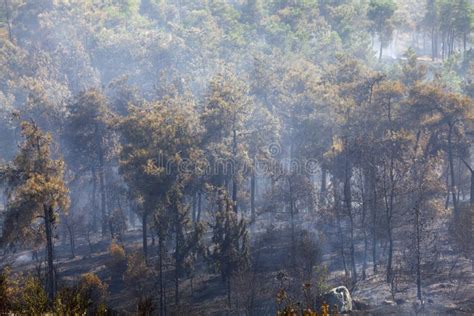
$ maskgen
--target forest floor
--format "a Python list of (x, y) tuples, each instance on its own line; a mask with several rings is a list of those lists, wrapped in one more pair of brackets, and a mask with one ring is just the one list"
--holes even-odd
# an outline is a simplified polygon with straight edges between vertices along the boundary
[[(424, 305), (420, 304), (416, 297), (416, 285), (413, 278), (398, 277), (393, 290), (384, 280), (383, 261), (380, 265), (378, 272), (375, 276), (369, 263), (366, 279), (358, 281), (350, 290), (354, 300), (366, 305), (365, 311), (353, 312), (357, 315), (474, 315), (474, 276), (470, 261), (458, 255), (448, 246), (447, 240), (442, 240), (440, 246), (440, 269), (423, 281)], [(92, 252), (85, 240), (78, 239), (75, 258), (71, 258), (68, 244), (57, 244), (56, 249), (58, 256), (56, 262), (57, 272), (63, 282), (72, 281), (82, 274), (88, 272), (94, 272), (103, 280), (109, 283), (109, 292), (108, 303), (116, 310), (126, 314), (134, 314), (137, 300), (132, 292), (123, 281), (113, 282), (105, 266), (110, 242), (105, 240), (94, 242)], [(275, 315), (275, 303), (274, 298), (279, 285), (274, 276), (288, 264), (288, 245), (283, 242), (284, 238), (272, 237), (272, 241), (268, 243), (262, 242), (258, 254), (259, 268), (248, 275), (241, 277), (234, 287), (233, 301), (244, 309), (251, 298), (249, 294), (252, 291), (260, 296), (267, 297), (266, 301), (254, 302), (258, 309), (258, 315)], [(226, 314), (227, 299), (226, 292), (219, 275), (208, 272), (203, 268), (204, 273), (200, 273), (192, 279), (182, 280), (180, 287), (182, 297), (180, 310), (174, 312), (178, 315), (219, 315)], [(29, 272), (34, 273), (42, 268), (32, 258), (32, 251), (24, 251), (1, 257), (0, 263), (12, 266), (14, 272)], [(330, 287), (346, 284), (344, 273), (337, 256), (325, 254), (323, 263), (329, 268), (328, 282)], [(124, 241), (127, 250), (141, 249), (141, 235), (139, 230), (131, 230), (126, 233)], [(166, 286), (169, 290), (166, 295), (168, 306), (174, 306), (173, 284), (170, 280)], [(156, 254), (156, 248), (150, 246), (150, 254)], [(150, 296), (158, 297), (158, 290)], [(357, 266), (361, 272), (362, 266)]]

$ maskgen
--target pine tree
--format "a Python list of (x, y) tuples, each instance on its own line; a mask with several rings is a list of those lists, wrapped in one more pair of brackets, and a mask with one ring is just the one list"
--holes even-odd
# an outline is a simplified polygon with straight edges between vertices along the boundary
[(46, 291), (48, 295), (49, 303), (53, 302), (55, 294), (55, 285), (53, 241), (54, 229), (58, 212), (67, 212), (69, 201), (68, 190), (65, 185), (63, 178), (64, 170), (64, 162), (60, 159), (55, 160), (50, 150), (51, 142), (51, 136), (41, 131), (34, 122), (22, 122), (21, 127), (24, 140), (12, 165), (8, 168), (4, 178), (7, 182), (10, 190), (3, 230), (2, 243), (12, 244), (24, 242), (35, 233), (31, 230), (38, 222), (38, 218), (42, 218), (42, 224), (40, 230), (42, 238), (46, 241), (47, 263), (47, 282)]
[(237, 271), (248, 264), (248, 240), (246, 224), (243, 218), (239, 219), (237, 214), (233, 210), (233, 204), (223, 189), (218, 189), (218, 209), (215, 218), (215, 222), (211, 226), (213, 230), (213, 238), (212, 236), (213, 247), (210, 254), (217, 269), (220, 272), (222, 279), (226, 286), (229, 306), (231, 305), (231, 280)]
[(185, 272), (192, 273), (191, 270), (198, 253), (202, 251), (202, 235), (204, 231), (204, 227), (200, 224), (192, 225), (189, 214), (189, 206), (184, 204), (183, 186), (178, 182), (167, 194), (167, 208), (169, 215), (171, 225), (171, 229), (174, 235), (174, 241), (175, 245), (174, 249), (175, 279), (175, 299), (176, 305), (179, 305), (180, 298), (179, 291), (179, 278), (183, 276)]
[(66, 149), (66, 157), (69, 162), (71, 167), (76, 173), (80, 174), (86, 171), (90, 172), (93, 189), (92, 196), (92, 217), (91, 221), (96, 225), (98, 221), (96, 207), (96, 189), (98, 184), (100, 195), (100, 219), (102, 236), (105, 236), (107, 229), (108, 217), (106, 192), (105, 169), (111, 137), (108, 127), (108, 121), (110, 117), (105, 96), (98, 90), (92, 89), (79, 94), (68, 106), (68, 113), (64, 127), (63, 138)]
[(203, 137), (203, 141), (207, 149), (210, 164), (213, 168), (214, 176), (210, 181), (214, 185), (227, 187), (230, 179), (232, 184), (231, 197), (234, 204), (233, 210), (237, 213), (238, 209), (237, 201), (239, 190), (239, 185), (242, 181), (244, 176), (243, 171), (247, 156), (248, 147), (242, 138), (246, 136), (247, 124), (251, 112), (252, 104), (247, 95), (248, 86), (234, 74), (228, 70), (217, 75), (211, 80), (209, 90), (206, 96), (205, 107), (201, 117), (202, 123), (206, 131)]

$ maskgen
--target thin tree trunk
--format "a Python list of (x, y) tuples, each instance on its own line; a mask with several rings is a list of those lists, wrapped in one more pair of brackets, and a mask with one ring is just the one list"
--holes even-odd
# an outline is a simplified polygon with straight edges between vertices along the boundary
[(256, 185), (256, 178), (255, 171), (253, 170), (251, 175), (250, 182), (250, 198), (251, 218), (251, 222), (254, 223), (256, 219), (255, 205)]
[(230, 276), (228, 276), (227, 279), (227, 292), (228, 306), (230, 310), (231, 307), (231, 285)]
[(340, 253), (346, 278), (348, 278), (349, 274), (349, 270), (348, 272), (347, 265), (345, 255), (344, 244), (345, 244), (343, 231), (341, 223), (340, 205), (340, 201), (339, 197), (337, 181), (333, 175), (334, 202), (335, 204), (334, 206), (336, 215), (337, 227), (340, 243)]
[(431, 34), (431, 44), (432, 48), (431, 46), (432, 52), (432, 61), (434, 61), (436, 57), (435, 39), (435, 34), (434, 27), (432, 27)]
[(376, 173), (375, 169), (372, 165), (370, 168), (370, 182), (371, 202), (370, 200), (372, 219), (372, 253), (373, 273), (376, 274), (378, 273), (377, 264), (377, 198), (376, 177)]
[(196, 194), (193, 194), (192, 199), (192, 220), (194, 224), (196, 222), (197, 214), (196, 215), (197, 209), (197, 201)]
[(106, 199), (105, 178), (104, 161), (103, 152), (101, 148), (99, 151), (99, 180), (101, 199), (101, 205), (102, 227), (102, 237), (106, 236), (107, 230), (107, 218)]
[(387, 272), (386, 279), (387, 283), (391, 283), (393, 278), (393, 233), (391, 227), (388, 232), (389, 244), (388, 254), (387, 267)]
[(53, 239), (52, 241), (53, 236), (52, 227), (53, 215), (53, 211), (51, 206), (43, 205), (44, 213), (45, 227), (46, 239), (47, 261), (47, 268), (48, 272), (47, 279), (47, 290), (48, 300), (51, 305), (54, 302), (55, 294), (55, 281), (54, 266)]
[[(422, 191), (421, 184), (422, 180), (420, 180), (418, 173), (417, 163), (417, 159), (413, 158), (413, 179), (415, 186), (416, 195), (414, 201), (414, 205), (413, 209), (414, 213), (414, 221), (415, 243), (415, 247), (416, 265), (415, 269), (417, 290), (417, 297), (420, 302), (422, 302), (421, 279), (421, 217), (420, 211), (421, 212)], [(419, 140), (421, 131), (417, 131), (416, 140), (414, 149), (415, 155), (418, 149), (419, 144)], [(426, 152), (425, 155), (426, 158)]]
[[(474, 168), (469, 165), (463, 158), (462, 160), (465, 165), (469, 170), (471, 175), (470, 176), (470, 207), (468, 211), (468, 217), (467, 217), (470, 222), (473, 223), (474, 217)], [(471, 252), (471, 269), (474, 273), (474, 243), (470, 242)], [(468, 228), (468, 233), (471, 239), (474, 237), (473, 233), (474, 225), (470, 225)]]
[(289, 192), (289, 205), (290, 215), (291, 235), (291, 249), (292, 255), (291, 253), (293, 267), (297, 266), (296, 265), (295, 258), (295, 254), (294, 252), (296, 248), (295, 231), (295, 218), (294, 214), (295, 210), (294, 211), (293, 192), (293, 188), (291, 178), (291, 174), (288, 178)]
[(474, 170), (471, 170), (471, 174), (470, 179), (471, 180), (470, 187), (470, 204), (472, 208), (474, 205)]
[(445, 203), (445, 209), (447, 210), (449, 208), (450, 196), (450, 190), (449, 173), (450, 175), (449, 168), (450, 170), (449, 162), (447, 167), (446, 174), (446, 187), (447, 191)]
[(380, 39), (380, 46), (379, 57), (379, 61), (383, 60), (382, 59), (383, 53), (383, 44), (382, 37), (378, 38)]
[(200, 222), (201, 217), (202, 205), (202, 192), (199, 191), (198, 193), (198, 197), (197, 212), (197, 222)]
[(147, 234), (147, 222), (148, 212), (145, 210), (143, 210), (142, 221), (142, 236), (143, 252), (145, 260), (147, 260), (148, 256)]
[(163, 239), (161, 235), (163, 233), (160, 231), (158, 236), (159, 246), (159, 276), (160, 282), (159, 280), (160, 292), (160, 315), (165, 315), (164, 289), (163, 274)]
[(322, 166), (321, 169), (321, 178), (320, 197), (320, 203), (323, 207), (324, 206), (326, 205), (327, 183), (327, 170), (326, 168)]
[(385, 193), (386, 214), (387, 226), (387, 230), (389, 241), (388, 239), (389, 244), (387, 265), (386, 278), (387, 283), (391, 283), (393, 274), (393, 244), (394, 246), (393, 237), (393, 231), (392, 222), (393, 218), (394, 198), (395, 191), (394, 190), (394, 175), (393, 170), (393, 160), (391, 157), (390, 166), (389, 176), (390, 182), (389, 194), (388, 198)]
[(69, 222), (66, 226), (67, 226), (68, 231), (70, 239), (70, 246), (71, 254), (72, 258), (75, 258), (75, 238), (74, 229)]
[(175, 237), (175, 302), (176, 306), (179, 306), (180, 297), (179, 296), (179, 286), (180, 266), (179, 253), (180, 249), (179, 248), (183, 243), (179, 232), (181, 231), (180, 218), (178, 206), (178, 201), (174, 202), (175, 225), (175, 232), (176, 236)]
[(92, 199), (91, 204), (92, 202), (92, 212), (93, 224), (92, 222), (93, 231), (96, 232), (98, 231), (98, 224), (99, 222), (97, 214), (98, 213), (97, 206), (97, 199), (96, 201), (97, 193), (97, 174), (96, 170), (93, 166), (91, 171), (92, 175), (92, 186), (93, 184), (92, 191)]
[[(472, 223), (469, 228), (469, 232), (471, 240), (474, 236), (473, 232), (474, 228), (473, 229), (474, 223), (473, 224), (474, 216), (474, 169), (471, 169), (471, 174), (470, 195), (470, 206), (469, 219)], [(474, 272), (474, 243), (470, 242), (471, 250), (471, 271)]]
[(363, 265), (362, 270), (362, 280), (365, 280), (367, 275), (366, 271), (367, 269), (368, 246), (367, 229), (367, 224), (366, 220), (367, 216), (367, 194), (368, 190), (367, 177), (367, 173), (365, 173), (364, 178), (364, 182), (362, 196), (362, 225), (363, 229), (364, 247)]
[(352, 192), (351, 188), (352, 168), (348, 159), (346, 156), (345, 176), (344, 187), (344, 197), (346, 209), (349, 217), (350, 223), (350, 246), (352, 278), (354, 284), (357, 280), (357, 274), (355, 254), (354, 229), (354, 222), (352, 210)]
[(465, 32), (463, 35), (463, 53), (465, 54), (467, 50), (467, 35)]
[(421, 279), (421, 255), (420, 251), (421, 243), (420, 219), (420, 211), (418, 206), (416, 206), (415, 209), (415, 214), (416, 236), (416, 275), (417, 293), (417, 297), (421, 303), (422, 300)]
[(179, 278), (180, 270), (178, 260), (177, 249), (178, 245), (178, 241), (176, 241), (175, 260), (175, 300), (176, 306), (179, 306), (180, 299), (179, 294)]
[(364, 229), (364, 253), (362, 277), (363, 280), (365, 280), (367, 276), (367, 272), (368, 260), (368, 242), (367, 233)]
[[(236, 171), (237, 166), (234, 166), (234, 168), (232, 176), (232, 194), (233, 208), (236, 213), (238, 213), (237, 196), (238, 191), (237, 176), (237, 169)], [(236, 162), (237, 154), (237, 132), (235, 128), (233, 130), (233, 147), (232, 149), (234, 162)]]
[[(390, 150), (389, 180), (389, 195), (387, 198), (387, 188), (384, 181), (384, 197), (386, 208), (387, 231), (389, 240), (388, 258), (387, 263), (386, 279), (387, 283), (392, 283), (393, 273), (393, 250), (394, 246), (393, 235), (393, 226), (392, 226), (394, 207), (395, 188), (394, 159), (394, 154), (393, 150)], [(388, 104), (387, 118), (389, 123), (390, 133), (391, 138), (395, 137), (394, 136), (392, 114), (392, 106), (390, 98)]]
[(452, 136), (454, 125), (453, 123), (450, 123), (449, 127), (448, 138), (448, 158), (450, 167), (451, 189), (451, 190), (453, 205), (454, 216), (457, 221), (457, 219), (459, 214), (458, 203), (456, 185), (455, 177), (454, 164), (453, 149), (452, 140)]

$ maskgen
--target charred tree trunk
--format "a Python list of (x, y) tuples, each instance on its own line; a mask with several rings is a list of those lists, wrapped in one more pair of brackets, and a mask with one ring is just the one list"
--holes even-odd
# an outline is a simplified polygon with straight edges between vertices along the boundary
[(471, 179), (470, 188), (470, 201), (471, 209), (474, 205), (474, 170), (472, 169), (471, 168), (471, 172), (470, 181)]
[(371, 167), (370, 172), (370, 180), (371, 200), (371, 204), (370, 202), (371, 207), (372, 223), (371, 222), (372, 228), (372, 253), (373, 273), (376, 274), (378, 273), (377, 260), (377, 225), (378, 221), (377, 214), (377, 199), (376, 176), (376, 172), (374, 167)]
[(226, 282), (227, 292), (227, 296), (229, 310), (231, 307), (231, 283), (230, 276), (228, 276)]
[(202, 192), (199, 191), (198, 193), (197, 210), (197, 222), (200, 222), (201, 217), (202, 205)]
[(178, 241), (176, 240), (175, 259), (175, 302), (176, 306), (179, 306), (180, 301), (179, 290), (179, 282), (180, 268), (178, 256)]
[(387, 283), (391, 283), (393, 275), (393, 249), (394, 245), (393, 236), (393, 227), (392, 223), (393, 219), (394, 203), (394, 197), (395, 193), (394, 186), (395, 185), (393, 165), (394, 163), (392, 158), (390, 164), (389, 179), (390, 183), (387, 193), (387, 189), (384, 184), (385, 190), (384, 198), (385, 202), (386, 214), (387, 230), (389, 247), (388, 250), (387, 268), (386, 275), (386, 279)]
[(256, 219), (255, 203), (256, 187), (256, 175), (254, 170), (253, 170), (251, 175), (250, 182), (250, 198), (251, 218), (251, 222), (254, 223)]
[(345, 242), (343, 231), (341, 223), (341, 219), (340, 208), (341, 208), (339, 195), (338, 186), (337, 180), (333, 177), (334, 200), (334, 205), (336, 216), (337, 228), (337, 232), (339, 236), (340, 253), (343, 266), (345, 274), (345, 277), (348, 278), (349, 274), (349, 272), (347, 266), (344, 246)]
[(421, 240), (420, 213), (420, 209), (418, 205), (416, 205), (415, 208), (415, 217), (416, 245), (416, 277), (417, 293), (417, 297), (420, 302), (422, 301), (421, 279), (421, 248), (420, 250), (421, 244)]
[(91, 200), (92, 206), (92, 217), (93, 221), (92, 225), (93, 231), (96, 233), (98, 231), (98, 227), (97, 223), (99, 222), (97, 214), (98, 213), (97, 206), (97, 198), (96, 200), (97, 194), (97, 173), (95, 168), (93, 167), (91, 171), (92, 173), (92, 202)]
[(148, 254), (147, 235), (147, 227), (148, 213), (145, 209), (143, 212), (142, 219), (142, 236), (143, 252), (145, 260), (146, 262), (148, 258)]
[(387, 267), (387, 272), (386, 279), (387, 283), (391, 283), (393, 278), (393, 233), (391, 227), (388, 232), (389, 244), (388, 254)]
[(196, 222), (197, 214), (196, 215), (197, 209), (197, 202), (196, 193), (194, 193), (192, 197), (192, 220), (194, 224)]
[[(469, 165), (463, 158), (462, 160), (463, 162), (470, 172), (470, 206), (467, 211), (468, 213), (469, 211), (468, 217), (467, 215), (468, 220), (472, 222), (474, 218), (474, 168)], [(471, 263), (471, 269), (474, 273), (474, 243), (470, 243)], [(473, 225), (470, 225), (468, 228), (469, 239), (470, 238), (474, 237), (473, 232)]]
[(323, 206), (327, 205), (326, 204), (327, 186), (327, 170), (325, 167), (321, 167), (321, 178), (320, 197), (320, 204)]
[(158, 236), (159, 250), (159, 272), (160, 300), (160, 315), (165, 315), (166, 308), (165, 305), (165, 299), (163, 273), (163, 247), (164, 247), (163, 243), (162, 232), (160, 231)]
[(465, 54), (467, 50), (467, 33), (464, 33), (463, 36), (463, 53)]
[(458, 204), (457, 193), (455, 177), (454, 162), (454, 157), (452, 141), (452, 136), (454, 127), (454, 123), (450, 123), (449, 125), (448, 140), (448, 157), (450, 173), (451, 185), (451, 190), (453, 205), (453, 207), (454, 217), (456, 221), (458, 218), (459, 213)]
[[(386, 210), (386, 215), (388, 240), (389, 244), (387, 265), (386, 278), (387, 283), (392, 283), (393, 275), (393, 250), (394, 246), (393, 235), (393, 224), (394, 208), (395, 188), (396, 184), (395, 177), (395, 157), (396, 153), (394, 153), (392, 147), (390, 150), (389, 172), (388, 179), (388, 189), (385, 179), (387, 178), (384, 171), (384, 198)], [(392, 106), (390, 98), (388, 101), (387, 116), (388, 121), (390, 125), (390, 132), (391, 140), (394, 136), (392, 114)]]
[(101, 232), (103, 237), (106, 236), (107, 232), (108, 221), (107, 220), (106, 197), (105, 179), (104, 160), (104, 156), (102, 148), (100, 148), (99, 151), (99, 181), (101, 200), (101, 204), (102, 230)]
[(450, 184), (449, 179), (450, 181), (449, 175), (450, 171), (449, 161), (448, 164), (446, 171), (446, 189), (447, 191), (445, 203), (445, 209), (447, 210), (449, 208), (450, 196)]
[(367, 275), (366, 270), (367, 272), (367, 261), (368, 253), (367, 220), (367, 207), (368, 203), (367, 202), (368, 198), (367, 194), (368, 190), (368, 177), (366, 172), (364, 175), (364, 182), (362, 196), (362, 225), (363, 229), (364, 247), (363, 263), (362, 270), (362, 280), (365, 280)]
[(180, 261), (180, 248), (182, 244), (183, 246), (183, 241), (180, 233), (182, 229), (180, 221), (180, 217), (178, 205), (178, 201), (174, 201), (174, 213), (175, 217), (174, 219), (175, 223), (174, 227), (175, 233), (175, 249), (174, 253), (175, 265), (175, 276), (174, 274), (175, 280), (175, 303), (178, 307), (180, 302), (179, 289), (179, 280), (181, 264)]
[(382, 59), (383, 53), (383, 43), (382, 36), (379, 37), (380, 41), (379, 56), (379, 61), (383, 60)]
[(47, 278), (47, 292), (49, 304), (53, 304), (55, 296), (55, 280), (54, 265), (53, 240), (53, 234), (52, 230), (53, 218), (54, 216), (52, 207), (47, 205), (43, 205), (44, 213), (45, 227), (46, 241), (47, 263), (47, 269), (48, 273)]
[(431, 49), (432, 61), (434, 61), (436, 57), (435, 46), (435, 34), (434, 27), (432, 27), (431, 32)]
[(345, 168), (345, 174), (344, 189), (343, 187), (344, 193), (344, 199), (347, 213), (349, 217), (350, 229), (350, 246), (351, 264), (352, 280), (354, 284), (357, 280), (357, 274), (355, 254), (354, 228), (354, 218), (352, 210), (352, 191), (351, 187), (352, 171), (352, 167), (349, 161), (348, 157), (346, 157)]
[[(233, 207), (235, 212), (238, 213), (237, 196), (238, 191), (237, 176), (237, 169), (236, 171), (237, 166), (234, 166), (234, 170), (232, 170), (232, 195)], [(233, 130), (233, 140), (232, 151), (233, 155), (234, 163), (235, 164), (237, 156), (237, 132), (235, 128)]]
[(295, 254), (294, 252), (296, 248), (295, 229), (295, 213), (293, 195), (293, 187), (291, 179), (291, 174), (288, 178), (289, 192), (289, 208), (290, 216), (291, 236), (291, 248), (292, 256), (291, 254), (292, 260), (292, 264), (294, 268), (296, 265), (295, 258)]
[(74, 229), (70, 223), (67, 223), (66, 225), (68, 230), (70, 242), (71, 257), (74, 258), (75, 258), (75, 234)]

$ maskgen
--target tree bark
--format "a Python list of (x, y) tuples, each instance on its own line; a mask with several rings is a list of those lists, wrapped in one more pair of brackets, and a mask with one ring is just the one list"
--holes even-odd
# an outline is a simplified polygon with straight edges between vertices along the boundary
[(379, 57), (379, 61), (383, 60), (382, 59), (383, 53), (383, 43), (381, 35), (379, 38), (380, 40), (380, 46)]
[(254, 223), (256, 219), (255, 205), (256, 185), (256, 178), (255, 171), (253, 170), (251, 175), (250, 182), (250, 198), (251, 218), (251, 222)]
[(101, 232), (103, 237), (106, 236), (108, 223), (107, 219), (106, 198), (105, 177), (104, 163), (104, 159), (103, 150), (99, 148), (99, 182), (101, 198), (101, 206), (102, 226), (102, 230)]
[(415, 215), (416, 237), (416, 275), (417, 293), (417, 297), (421, 303), (422, 299), (421, 280), (421, 254), (420, 252), (422, 250), (420, 249), (421, 245), (421, 239), (420, 218), (420, 210), (417, 204), (415, 207)]
[(289, 192), (289, 205), (290, 215), (291, 235), (291, 250), (292, 254), (291, 255), (293, 268), (296, 265), (295, 258), (296, 241), (295, 238), (295, 216), (294, 212), (295, 212), (294, 206), (293, 195), (293, 187), (291, 179), (291, 174), (288, 178)]
[(192, 197), (192, 220), (194, 224), (196, 221), (197, 213), (196, 215), (197, 209), (197, 200), (196, 195), (198, 194), (194, 193)]
[(463, 53), (465, 54), (467, 50), (467, 33), (464, 33), (463, 36)]
[(71, 226), (74, 224), (68, 223), (67, 222), (67, 227), (70, 239), (70, 246), (71, 254), (72, 258), (75, 258), (75, 239), (74, 228)]
[(340, 201), (338, 189), (338, 184), (336, 179), (333, 175), (334, 202), (334, 206), (336, 215), (337, 228), (337, 232), (339, 236), (340, 242), (339, 241), (340, 247), (340, 253), (346, 278), (348, 278), (349, 274), (349, 272), (347, 268), (347, 264), (346, 262), (344, 244), (345, 244), (343, 231), (341, 223), (340, 205)]
[(165, 315), (165, 309), (166, 311), (165, 304), (164, 290), (163, 269), (163, 241), (162, 232), (160, 231), (158, 236), (159, 246), (159, 276), (160, 282), (159, 280), (160, 292), (160, 315)]
[(47, 290), (48, 300), (51, 305), (54, 302), (55, 294), (55, 284), (54, 263), (53, 242), (52, 238), (53, 238), (52, 226), (53, 220), (53, 210), (51, 206), (45, 205), (43, 206), (44, 212), (45, 227), (46, 239), (47, 261), (47, 268), (48, 272), (47, 279)]
[(227, 279), (227, 292), (228, 306), (230, 310), (231, 307), (231, 285), (230, 276), (228, 276)]
[(200, 222), (202, 207), (202, 194), (199, 190), (198, 194), (198, 198), (197, 211), (197, 222)]
[(434, 26), (433, 26), (431, 31), (431, 35), (432, 53), (432, 61), (434, 61), (436, 59), (437, 51), (436, 43), (435, 34)]
[(96, 199), (97, 195), (97, 174), (96, 170), (93, 166), (91, 170), (92, 176), (92, 186), (93, 184), (92, 191), (92, 202), (91, 200), (92, 206), (92, 212), (93, 224), (92, 222), (93, 231), (96, 232), (98, 231), (98, 222), (99, 222), (97, 214), (98, 212), (97, 207), (97, 203)]
[[(463, 158), (462, 160), (463, 162), (470, 172), (470, 200), (468, 212), (469, 212), (467, 217), (469, 221), (474, 224), (473, 222), (474, 218), (474, 168), (469, 165)], [(471, 259), (471, 269), (474, 273), (474, 243), (471, 243), (470, 246), (471, 256), (470, 261)], [(469, 225), (468, 230), (469, 237), (471, 240), (473, 236), (474, 237), (473, 233), (474, 225)]]
[(174, 202), (175, 225), (175, 302), (176, 306), (179, 306), (180, 297), (179, 296), (179, 286), (180, 266), (180, 247), (183, 243), (180, 233), (181, 229), (180, 216), (178, 206), (178, 201)]
[(371, 165), (370, 174), (370, 180), (371, 200), (372, 226), (372, 253), (373, 273), (376, 274), (378, 273), (377, 262), (377, 220), (378, 222), (377, 215), (377, 197), (376, 178), (376, 174), (375, 168)]
[(235, 128), (233, 130), (233, 143), (232, 148), (234, 164), (234, 170), (232, 170), (232, 194), (233, 208), (236, 213), (238, 213), (237, 196), (238, 191), (237, 176), (237, 170), (238, 166), (236, 166), (237, 152), (237, 132)]
[(470, 187), (470, 203), (471, 207), (474, 206), (474, 170), (471, 170), (471, 174), (470, 179), (471, 180)]
[(350, 222), (350, 248), (351, 260), (352, 280), (354, 284), (357, 280), (357, 274), (355, 254), (354, 229), (354, 220), (352, 210), (352, 191), (351, 187), (352, 171), (352, 167), (350, 164), (348, 157), (346, 157), (345, 175), (344, 188), (344, 197), (346, 209)]
[(453, 205), (454, 216), (456, 220), (457, 219), (459, 214), (458, 204), (457, 193), (455, 177), (454, 164), (454, 158), (452, 140), (452, 135), (454, 127), (454, 123), (450, 123), (449, 125), (448, 140), (448, 157), (450, 168), (451, 190)]
[(147, 237), (147, 221), (148, 213), (145, 209), (143, 212), (142, 219), (142, 237), (143, 251), (145, 260), (147, 260), (148, 256)]
[(366, 192), (370, 192), (370, 191), (368, 183), (368, 176), (367, 169), (365, 169), (364, 172), (364, 180), (362, 196), (362, 225), (363, 229), (364, 247), (363, 263), (362, 272), (362, 280), (365, 280), (367, 275), (366, 271), (367, 271), (368, 246), (367, 221), (367, 215), (368, 197), (368, 193)]
[(176, 239), (175, 261), (175, 300), (176, 306), (179, 306), (180, 301), (179, 292), (179, 279), (180, 269), (178, 259), (178, 242)]
[(321, 169), (321, 178), (320, 197), (320, 204), (323, 206), (327, 205), (326, 204), (327, 185), (327, 170), (326, 168), (322, 166)]

